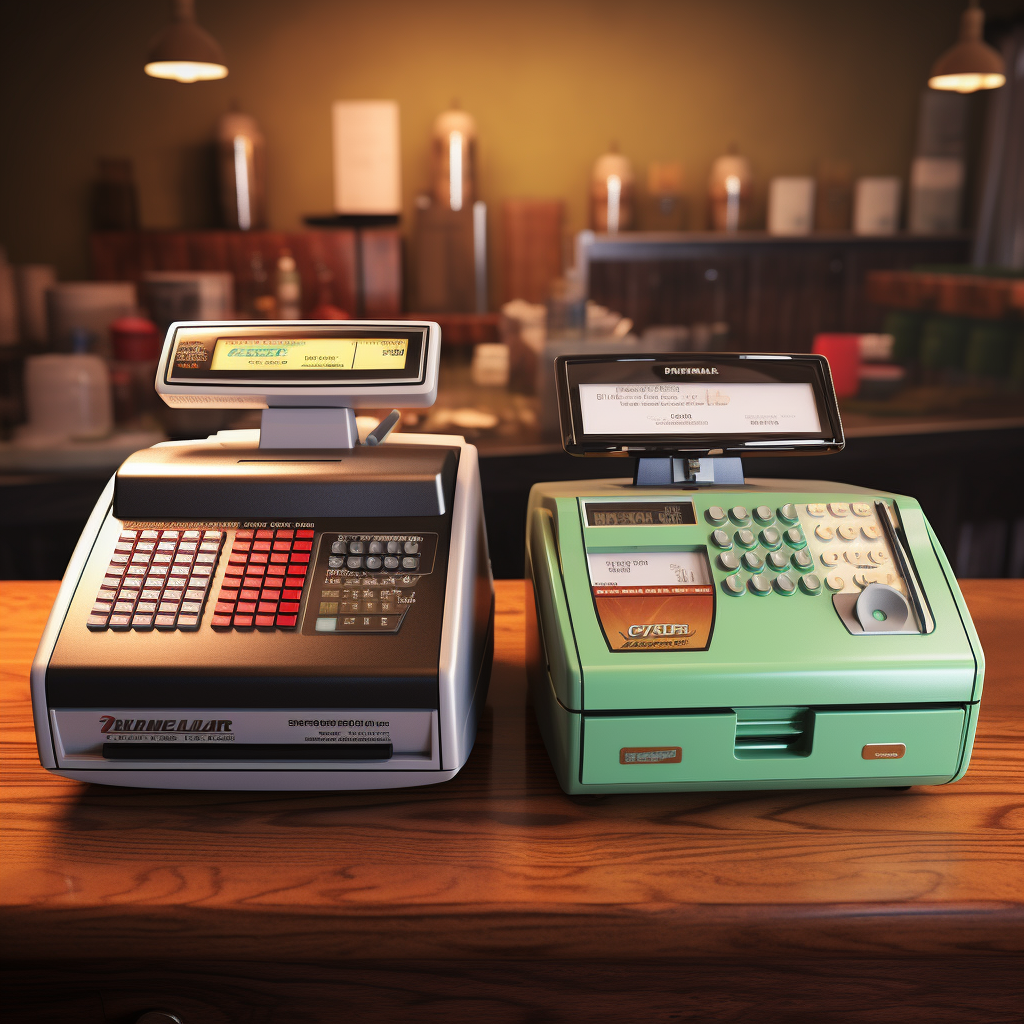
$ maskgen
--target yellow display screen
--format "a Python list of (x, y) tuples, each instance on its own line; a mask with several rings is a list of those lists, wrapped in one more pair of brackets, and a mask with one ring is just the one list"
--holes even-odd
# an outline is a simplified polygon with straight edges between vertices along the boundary
[(295, 371), (364, 371), (405, 370), (410, 341), (406, 338), (349, 339), (345, 338), (271, 339), (246, 339), (218, 338), (215, 345), (210, 369), (216, 371), (252, 372)]

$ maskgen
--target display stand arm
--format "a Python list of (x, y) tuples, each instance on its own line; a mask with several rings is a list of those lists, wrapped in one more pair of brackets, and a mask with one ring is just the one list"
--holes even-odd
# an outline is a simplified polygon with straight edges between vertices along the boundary
[(684, 485), (690, 487), (708, 486), (713, 484), (726, 485), (744, 485), (742, 460), (738, 458), (640, 457), (637, 461), (634, 479), (634, 486), (663, 486)]

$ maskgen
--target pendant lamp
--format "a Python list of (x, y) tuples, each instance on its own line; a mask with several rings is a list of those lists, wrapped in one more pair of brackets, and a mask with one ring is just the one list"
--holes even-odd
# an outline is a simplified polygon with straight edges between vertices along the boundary
[(200, 27), (195, 20), (194, 0), (173, 0), (173, 14), (171, 23), (156, 38), (150, 48), (144, 70), (149, 76), (186, 83), (220, 79), (228, 75), (224, 53), (216, 40)]
[(933, 89), (970, 93), (980, 90), (999, 88), (1005, 83), (1005, 66), (1002, 56), (993, 48), (983, 41), (984, 13), (976, 0), (970, 0), (970, 5), (962, 15), (959, 41), (938, 59), (932, 69), (928, 84)]

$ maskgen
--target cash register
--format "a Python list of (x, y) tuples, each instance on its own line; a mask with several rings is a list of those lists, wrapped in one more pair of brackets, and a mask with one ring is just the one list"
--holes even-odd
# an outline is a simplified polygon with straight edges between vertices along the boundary
[(979, 711), (984, 655), (952, 570), (918, 502), (907, 496), (828, 482), (746, 478), (743, 460), (752, 456), (825, 454), (842, 449), (844, 437), (827, 362), (816, 355), (710, 354), (633, 355), (560, 356), (554, 363), (563, 446), (570, 455), (636, 458), (633, 478), (534, 484), (529, 500), (527, 526), (527, 652), (531, 701), (560, 785), (568, 794), (823, 787), (901, 787), (954, 782), (967, 771)]
[(469, 758), (488, 685), (493, 637), (493, 584), (484, 530), (477, 451), (458, 436), (393, 433), (397, 411), (360, 437), (355, 411), (384, 406), (426, 407), (436, 398), (441, 330), (435, 322), (176, 322), (167, 330), (155, 388), (172, 408), (262, 409), (259, 430), (223, 431), (205, 440), (169, 442), (135, 453), (122, 464), (98, 501), (69, 565), (32, 667), (32, 699), (39, 753), (43, 766), (72, 779), (129, 786), (201, 789), (359, 789), (415, 786), (451, 779)]

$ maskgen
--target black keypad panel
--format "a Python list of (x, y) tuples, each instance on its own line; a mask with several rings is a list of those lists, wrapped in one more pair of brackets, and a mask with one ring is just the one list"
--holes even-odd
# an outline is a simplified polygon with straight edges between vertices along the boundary
[(306, 612), (304, 632), (320, 634), (355, 633), (397, 633), (410, 608), (416, 603), (416, 586), (420, 578), (431, 571), (437, 544), (437, 534), (376, 534), (327, 532), (322, 535)]

